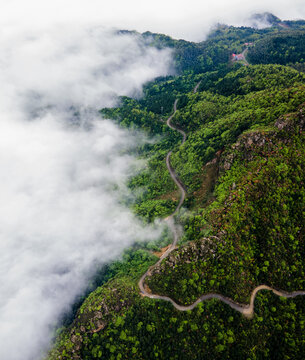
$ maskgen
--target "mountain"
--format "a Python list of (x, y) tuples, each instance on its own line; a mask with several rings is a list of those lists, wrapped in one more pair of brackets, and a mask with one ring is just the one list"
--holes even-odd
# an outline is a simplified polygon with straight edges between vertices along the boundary
[(47, 358), (56, 359), (303, 359), (305, 351), (305, 268), (304, 213), (305, 198), (304, 177), (305, 160), (304, 131), (305, 124), (304, 21), (289, 22), (289, 28), (277, 25), (282, 21), (269, 13), (253, 17), (255, 21), (267, 21), (271, 26), (264, 29), (244, 27), (221, 26), (213, 30), (206, 41), (198, 43), (176, 40), (161, 34), (143, 33), (145, 46), (172, 47), (178, 75), (158, 78), (144, 87), (142, 99), (122, 97), (120, 107), (101, 109), (101, 115), (129, 128), (139, 129), (156, 140), (137, 148), (138, 155), (147, 161), (147, 166), (128, 182), (137, 197), (130, 207), (145, 223), (164, 218), (169, 225), (157, 242), (144, 244), (139, 242), (125, 252), (123, 258), (100, 270), (96, 277), (96, 289), (80, 303), (76, 304), (74, 315), (67, 317)]
[(251, 26), (258, 28), (261, 27), (272, 26), (277, 25), (282, 22), (281, 21), (279, 18), (272, 14), (268, 12), (264, 12), (264, 13), (253, 14), (249, 19)]

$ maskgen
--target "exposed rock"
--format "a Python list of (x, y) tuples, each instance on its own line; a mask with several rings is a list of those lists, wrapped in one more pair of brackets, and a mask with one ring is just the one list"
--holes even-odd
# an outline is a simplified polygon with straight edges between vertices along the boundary
[(202, 260), (210, 254), (217, 254), (217, 243), (222, 242), (222, 240), (217, 236), (212, 236), (210, 237), (204, 237), (201, 241), (197, 242), (191, 242), (173, 251), (169, 257), (163, 262), (157, 266), (152, 270), (150, 275), (159, 274), (165, 269), (165, 266), (169, 266), (173, 268), (180, 262), (189, 263)]
[(98, 320), (98, 321), (95, 322), (96, 328), (97, 329), (92, 330), (92, 333), (95, 333), (100, 331), (104, 329), (106, 325), (106, 323)]
[(206, 162), (206, 166), (213, 165), (217, 163), (218, 159), (216, 156), (214, 159), (207, 163)]
[(275, 134), (276, 130), (273, 133), (272, 131), (265, 133), (266, 132), (255, 131), (243, 134), (239, 137), (236, 143), (231, 146), (231, 148), (226, 151), (221, 158), (219, 168), (220, 174), (226, 171), (230, 170), (237, 156), (242, 156), (243, 160), (247, 161), (251, 161), (258, 148), (262, 148), (266, 145), (270, 144), (272, 147), (272, 141), (270, 141), (271, 137)]
[(83, 340), (81, 336), (79, 335), (78, 335), (75, 334), (71, 336), (71, 340), (74, 344), (79, 345), (80, 342), (81, 344)]
[(80, 330), (81, 332), (85, 332), (86, 330), (84, 326), (80, 326)]
[(104, 315), (100, 312), (98, 311), (97, 310), (94, 314), (96, 318), (101, 319), (103, 316)]
[(221, 167), (222, 168), (226, 171), (230, 169), (233, 163), (234, 159), (234, 153), (230, 153), (232, 154), (228, 154), (223, 163)]
[(282, 130), (286, 125), (287, 127), (287, 121), (288, 119), (281, 118), (277, 120), (275, 124), (276, 127), (280, 130)]

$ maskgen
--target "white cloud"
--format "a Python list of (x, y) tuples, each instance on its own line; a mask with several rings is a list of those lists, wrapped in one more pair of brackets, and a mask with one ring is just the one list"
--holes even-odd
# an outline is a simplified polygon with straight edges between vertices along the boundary
[[(101, 107), (114, 105), (115, 99), (114, 94), (128, 95), (140, 92), (143, 83), (157, 76), (168, 73), (171, 60), (170, 51), (145, 48), (138, 39), (132, 36), (120, 36), (100, 28), (88, 29), (72, 27), (61, 27), (37, 32), (0, 34), (1, 57), (0, 68), (0, 309), (0, 358), (6, 360), (37, 359), (50, 340), (51, 327), (86, 285), (94, 264), (102, 263), (119, 255), (121, 251), (137, 239), (146, 239), (158, 236), (158, 231), (141, 225), (127, 209), (119, 203), (120, 192), (126, 194), (125, 182), (136, 159), (122, 152), (141, 140), (107, 120), (101, 120), (95, 112)], [(117, 186), (119, 191), (113, 190), (113, 185)]]
[(99, 0), (54, 0), (49, 2), (38, 0), (2, 0), (0, 19), (2, 24), (16, 23), (29, 26), (42, 25), (58, 22), (90, 23), (94, 22), (100, 24), (143, 31), (149, 30), (157, 32), (167, 33), (174, 36), (192, 40), (202, 40), (211, 25), (217, 22), (240, 24), (245, 23), (249, 15), (256, 12), (269, 11), (284, 19), (305, 17), (305, 6), (303, 0), (256, 0), (251, 2), (243, 0), (216, 0), (212, 1), (204, 0), (157, 0), (153, 1), (137, 0), (126, 1), (122, 0), (103, 1)]

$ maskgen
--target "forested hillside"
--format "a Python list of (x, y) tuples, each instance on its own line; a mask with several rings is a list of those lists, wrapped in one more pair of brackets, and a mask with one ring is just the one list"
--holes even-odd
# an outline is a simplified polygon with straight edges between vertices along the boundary
[[(152, 266), (144, 282), (147, 293), (170, 297), (177, 305), (191, 305), (204, 294), (218, 294), (245, 308), (249, 304), (252, 291), (262, 283), (286, 294), (305, 290), (305, 244), (304, 239), (305, 191), (304, 182), (305, 154), (304, 133), (305, 123), (304, 22), (278, 22), (266, 29), (240, 28), (218, 26), (203, 43), (192, 43), (159, 34), (143, 33), (143, 39), (149, 46), (172, 47), (178, 75), (158, 79), (145, 85), (142, 99), (121, 98), (120, 107), (101, 109), (101, 115), (119, 123), (123, 127), (144, 131), (153, 141), (138, 148), (136, 155), (145, 160), (146, 166), (136, 176), (129, 179), (129, 188), (137, 195), (129, 205), (142, 221), (147, 222), (165, 218), (173, 213), (180, 198), (180, 193), (169, 172), (164, 158), (171, 150), (170, 164), (186, 192), (186, 198), (174, 219), (177, 227), (182, 229), (178, 245), (159, 265), (153, 266), (172, 240), (170, 228), (165, 230), (158, 242), (145, 244), (138, 242), (124, 253), (123, 258), (99, 270), (89, 295), (75, 305), (74, 313), (65, 319), (61, 328), (57, 330), (57, 339), (47, 359), (303, 359), (305, 352), (305, 298), (301, 296), (290, 297), (279, 296), (270, 291), (258, 292), (254, 305), (254, 314), (248, 318), (221, 301), (214, 299), (200, 302), (193, 310), (180, 311), (167, 301), (149, 298), (140, 294), (139, 279)], [(172, 126), (185, 132), (186, 140), (181, 146), (181, 134), (170, 128), (166, 122), (172, 113), (174, 101), (178, 99), (177, 110), (171, 120)], [(232, 61), (232, 53), (240, 53), (245, 50), (246, 61)]]
[(280, 33), (263, 39), (257, 42), (255, 46), (249, 51), (248, 56), (250, 62), (254, 64), (267, 64), (269, 63), (286, 65), (284, 64), (304, 63), (305, 51), (305, 31), (288, 32)]

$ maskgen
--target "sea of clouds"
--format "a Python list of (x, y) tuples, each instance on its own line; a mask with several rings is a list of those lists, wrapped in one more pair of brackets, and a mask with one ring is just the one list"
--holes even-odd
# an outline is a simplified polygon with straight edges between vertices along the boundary
[(168, 73), (172, 64), (170, 51), (147, 47), (137, 36), (123, 35), (98, 27), (81, 27), (68, 25), (23, 32), (11, 28), (0, 33), (1, 56), (0, 61), (0, 280), (0, 358), (7, 360), (23, 360), (38, 359), (49, 344), (54, 324), (85, 288), (95, 265), (104, 263), (120, 255), (122, 251), (137, 239), (149, 239), (158, 237), (159, 231), (142, 225), (120, 201), (121, 195), (127, 194), (126, 181), (137, 161), (125, 151), (145, 139), (139, 134), (132, 134), (106, 119), (101, 119), (97, 112), (102, 107), (116, 105), (117, 95), (140, 95), (142, 85), (149, 80)]

